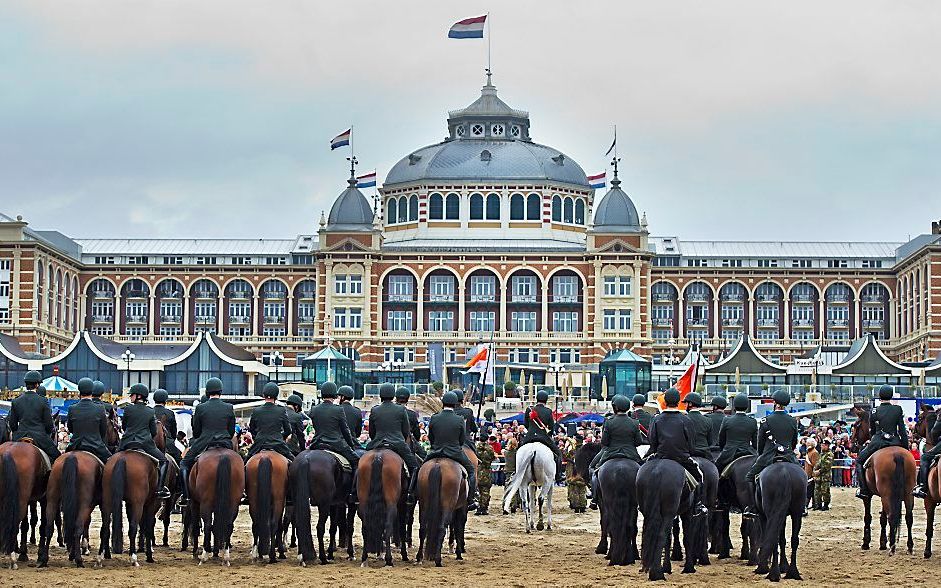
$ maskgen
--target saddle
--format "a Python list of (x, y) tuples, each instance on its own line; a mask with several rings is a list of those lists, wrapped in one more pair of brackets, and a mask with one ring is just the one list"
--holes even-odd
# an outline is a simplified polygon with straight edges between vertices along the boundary
[(325, 452), (333, 456), (339, 463), (343, 469), (347, 473), (351, 473), (352, 469), (351, 465), (348, 459), (343, 456), (343, 455), (333, 451), (324, 449)]
[[(382, 441), (376, 446), (371, 449), (371, 451), (378, 451), (383, 449), (391, 451), (398, 455), (395, 449), (390, 443), (386, 441)], [(410, 478), (411, 474), (407, 465), (403, 459), (403, 464), (402, 468), (404, 473), (407, 478)]]
[(698, 486), (698, 483), (696, 479), (689, 471), (684, 468), (685, 480), (691, 491), (695, 491)]
[[(872, 461), (875, 456), (882, 449), (880, 449), (875, 452), (867, 458), (863, 465), (863, 469), (869, 469), (872, 465)], [(883, 435), (885, 439), (890, 440), (894, 438), (893, 436), (885, 433)], [(883, 447), (883, 450), (888, 447)]]
[(159, 466), (159, 461), (155, 458), (149, 454), (142, 450), (138, 449), (130, 449), (130, 448), (125, 450), (125, 451), (137, 453), (146, 457), (156, 466)]
[(98, 456), (93, 453), (90, 452), (85, 450), (74, 450), (74, 452), (80, 452), (85, 454), (91, 457), (92, 458), (103, 468), (105, 464), (104, 463)]
[(168, 462), (172, 464), (178, 471), (179, 469), (179, 465), (175, 458), (170, 454), (165, 452), (165, 456)]
[(39, 453), (42, 459), (44, 469), (43, 473), (49, 473), (51, 470), (52, 463), (49, 455), (45, 451), (35, 444), (32, 437), (23, 437), (18, 440), (18, 442), (26, 443), (32, 445)]
[(731, 476), (731, 472), (734, 465), (740, 461), (748, 458), (755, 457), (748, 455), (744, 455), (735, 459), (726, 466), (722, 471), (720, 475), (720, 479), (727, 479)]

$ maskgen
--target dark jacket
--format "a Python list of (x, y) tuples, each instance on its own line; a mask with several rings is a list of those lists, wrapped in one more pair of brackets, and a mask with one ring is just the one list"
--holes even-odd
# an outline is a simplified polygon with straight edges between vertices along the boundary
[(247, 455), (250, 457), (261, 451), (267, 450), (278, 452), (290, 460), (294, 457), (285, 440), (291, 433), (291, 427), (285, 407), (274, 403), (266, 403), (253, 410), (248, 429), (253, 437), (253, 443)]
[(12, 440), (17, 441), (25, 437), (32, 438), (35, 445), (47, 454), (54, 461), (60, 454), (57, 446), (52, 436), (55, 430), (50, 408), (46, 398), (40, 396), (34, 391), (28, 390), (12, 401), (8, 422)]
[(693, 441), (695, 434), (693, 423), (687, 415), (675, 410), (666, 410), (655, 417), (651, 424), (649, 439), (650, 445), (649, 454), (654, 454), (661, 458), (666, 458), (684, 462), (690, 459), (693, 448)]
[(86, 398), (81, 400), (70, 407), (66, 422), (67, 427), (72, 436), (65, 451), (84, 450), (95, 455), (104, 462), (112, 455), (106, 445), (106, 440), (108, 423), (106, 414), (90, 399)]
[(352, 436), (358, 439), (362, 433), (363, 425), (363, 419), (361, 410), (348, 401), (344, 401), (340, 405), (343, 409), (346, 416), (348, 427)]
[(153, 438), (156, 434), (156, 423), (154, 409), (143, 403), (133, 403), (125, 406), (121, 420), (123, 432), (119, 445), (119, 451), (130, 447), (135, 448), (149, 444), (153, 444)]
[(698, 411), (690, 411), (688, 415), (693, 424), (694, 431), (692, 456), (705, 458), (711, 461), (712, 457), (710, 449), (714, 444), (712, 436), (712, 422), (707, 416)]
[(232, 438), (235, 433), (235, 427), (236, 421), (232, 405), (217, 398), (210, 398), (205, 402), (199, 404), (194, 411), (191, 423), (193, 436), (189, 449), (184, 457), (185, 466), (189, 468), (199, 455), (209, 447), (221, 447), (232, 449)]
[[(797, 463), (797, 458), (793, 451), (798, 441), (798, 425), (796, 419), (784, 411), (775, 411), (760, 420), (758, 430), (758, 448), (759, 456), (749, 473), (752, 480), (766, 467), (777, 459)], [(780, 453), (777, 449), (779, 446), (784, 449)]]
[[(552, 437), (556, 432), (556, 427), (551, 409), (542, 404), (538, 404), (525, 412), (524, 421), (527, 431), (522, 440), (521, 445), (529, 442), (538, 441), (550, 445), (555, 445)], [(538, 419), (538, 422), (531, 417), (534, 410)]]
[(726, 416), (723, 411), (712, 411), (703, 415), (710, 421), (712, 428), (712, 442), (711, 449), (718, 449), (718, 442), (719, 434), (723, 420)]
[(292, 452), (296, 454), (306, 448), (306, 422), (309, 418), (303, 412), (295, 411), (292, 407), (287, 407), (286, 412), (291, 429), (291, 436), (288, 442), (289, 447), (291, 448)]
[(455, 411), (445, 408), (430, 419), (428, 432), (431, 450), (428, 454), (428, 459), (441, 458), (449, 458), (459, 463), (467, 470), (470, 475), (474, 475), (474, 468), (463, 449), (466, 444), (466, 423), (464, 417)]
[(909, 444), (907, 428), (905, 424), (904, 412), (900, 406), (884, 403), (874, 409), (871, 414), (870, 425), (873, 439), (881, 432), (898, 438), (901, 442), (903, 447), (907, 448)]
[(464, 418), (466, 435), (465, 445), (474, 449), (474, 440), (479, 429), (478, 424), (473, 409), (463, 406), (459, 406), (454, 409), (455, 413)]
[(642, 427), (642, 432), (646, 438), (651, 423), (654, 418), (652, 414), (641, 408), (634, 408), (629, 415), (637, 421), (640, 427)]
[(310, 417), (315, 434), (310, 447), (323, 448), (330, 448), (340, 445), (356, 448), (349, 428), (344, 409), (340, 406), (332, 402), (324, 401), (312, 408), (310, 412)]
[(165, 453), (172, 455), (178, 463), (182, 457), (180, 450), (175, 443), (178, 432), (176, 420), (176, 413), (162, 405), (154, 405), (155, 418), (163, 424)]
[(744, 413), (735, 413), (724, 418), (719, 433), (718, 444), (722, 451), (716, 461), (720, 470), (739, 457), (747, 455), (757, 455), (757, 442), (758, 422), (751, 416)]
[(370, 440), (367, 449), (372, 449), (384, 443), (405, 444), (406, 440), (410, 435), (410, 426), (405, 408), (390, 401), (384, 401), (371, 409), (369, 419), (369, 430)]
[(623, 457), (640, 463), (641, 459), (636, 446), (643, 444), (645, 440), (640, 430), (638, 422), (625, 414), (616, 414), (608, 418), (605, 422), (601, 440), (604, 455), (599, 461), (598, 467), (606, 460)]

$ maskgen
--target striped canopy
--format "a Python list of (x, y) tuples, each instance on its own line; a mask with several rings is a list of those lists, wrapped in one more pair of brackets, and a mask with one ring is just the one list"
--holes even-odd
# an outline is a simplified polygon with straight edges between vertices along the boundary
[(52, 392), (77, 391), (78, 389), (76, 384), (58, 376), (53, 376), (44, 380), (42, 383), (46, 390)]

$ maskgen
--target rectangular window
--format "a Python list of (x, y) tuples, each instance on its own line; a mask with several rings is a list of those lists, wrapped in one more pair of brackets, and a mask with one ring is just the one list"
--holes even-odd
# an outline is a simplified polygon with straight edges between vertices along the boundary
[(130, 256), (128, 259), (128, 263), (131, 265), (147, 265), (149, 262), (149, 258), (146, 256)]
[(536, 276), (513, 276), (511, 281), (513, 300), (515, 302), (536, 302), (537, 298), (536, 287)]
[(95, 256), (95, 264), (101, 265), (104, 264), (110, 265), (115, 263), (115, 258), (112, 256)]
[(414, 363), (415, 359), (415, 352), (414, 348), (406, 347), (387, 347), (384, 351), (384, 362), (395, 362)]
[(338, 274), (334, 276), (335, 294), (340, 295), (344, 295), (348, 294), (348, 276), (344, 274)]
[(862, 262), (862, 267), (869, 269), (882, 268), (882, 260), (872, 259), (863, 259)]
[(603, 312), (603, 329), (607, 331), (627, 331), (631, 330), (631, 325), (632, 311), (629, 309), (605, 309)]
[(388, 300), (394, 302), (410, 302), (414, 300), (413, 287), (413, 278), (409, 275), (393, 275), (389, 277), (389, 287)]
[(93, 334), (101, 336), (113, 336), (113, 327), (109, 326), (94, 326), (91, 330)]
[(128, 302), (126, 305), (127, 322), (143, 322), (147, 320), (148, 303), (143, 302)]
[(792, 262), (792, 268), (812, 268), (812, 260), (808, 259), (793, 259)]
[(757, 332), (757, 340), (773, 340), (778, 338), (778, 330), (773, 330), (764, 329)]
[(553, 302), (578, 302), (578, 278), (575, 276), (555, 276), (552, 281)]
[(490, 332), (494, 331), (495, 319), (495, 312), (491, 311), (472, 311), (470, 314), (470, 319), (468, 327), (468, 330), (474, 332)]
[(428, 313), (428, 330), (437, 332), (444, 331), (454, 331), (454, 311), (432, 311)]
[(739, 259), (723, 259), (721, 265), (723, 267), (742, 267), (743, 260)]
[(470, 302), (495, 302), (495, 276), (483, 276), (477, 275), (470, 278)]
[(266, 265), (286, 265), (287, 263), (286, 257), (280, 256), (266, 256)]
[(349, 295), (362, 295), (363, 291), (363, 275), (349, 275)]
[(204, 318), (214, 319), (216, 315), (216, 303), (212, 302), (197, 302), (195, 305), (195, 310), (194, 314), (197, 319)]
[(286, 337), (286, 327), (264, 327), (262, 331), (263, 336), (268, 338), (279, 337)]
[(135, 326), (135, 327), (128, 326), (125, 330), (126, 330), (126, 335), (132, 337), (141, 337), (146, 335), (147, 327), (139, 327)]
[(412, 311), (394, 310), (387, 311), (387, 329), (391, 331), (409, 331), (413, 330), (413, 315)]
[(814, 333), (812, 329), (807, 329), (805, 330), (794, 330), (791, 335), (792, 338), (796, 340), (809, 341), (814, 339)]
[(263, 307), (264, 320), (267, 322), (278, 322), (283, 320), (285, 316), (285, 304), (282, 302), (264, 302)]
[(217, 265), (217, 257), (213, 256), (198, 256), (196, 259), (196, 265)]
[(652, 337), (656, 342), (661, 343), (665, 343), (669, 341), (673, 336), (672, 330), (666, 329), (654, 329), (652, 332)]
[(299, 254), (301, 255), (296, 254), (292, 256), (292, 265), (313, 265), (313, 255)]
[(848, 268), (848, 261), (844, 259), (831, 259), (827, 260), (828, 268)]
[(182, 335), (182, 327), (178, 326), (161, 326), (159, 330), (160, 336), (169, 337), (176, 337)]
[(742, 305), (723, 305), (721, 308), (721, 317), (723, 321), (742, 321), (744, 314), (744, 310)]
[(429, 300), (433, 302), (449, 302), (454, 300), (455, 282), (454, 276), (448, 275), (434, 275), (430, 277), (429, 285), (430, 287)]
[(794, 305), (792, 308), (792, 319), (795, 321), (807, 321), (809, 325), (813, 323), (814, 317), (814, 310), (812, 305)]
[(632, 280), (631, 276), (605, 276), (603, 283), (603, 295), (606, 297), (627, 297), (631, 296), (632, 284)]
[(539, 364), (539, 350), (536, 348), (514, 348), (510, 350), (510, 361), (514, 363), (529, 364)]
[(758, 259), (758, 267), (767, 268), (774, 268), (778, 267), (778, 260), (772, 259)]
[(347, 329), (347, 312), (346, 308), (334, 308), (334, 318), (333, 325), (334, 329)]
[(183, 256), (163, 256), (163, 265), (183, 265)]
[(315, 303), (303, 302), (298, 304), (297, 314), (300, 323), (311, 322), (316, 318), (317, 308)]
[(652, 318), (657, 319), (668, 320), (672, 321), (674, 314), (674, 307), (671, 305), (652, 305)]
[(554, 348), (549, 350), (550, 363), (575, 364), (580, 363), (580, 349), (572, 348)]
[(232, 256), (231, 259), (231, 265), (239, 265), (244, 266), (251, 265), (251, 257), (247, 256)]
[(520, 332), (536, 332), (536, 312), (517, 312), (513, 311), (511, 315), (511, 331)]
[(558, 332), (578, 332), (578, 312), (553, 312), (553, 331)]
[[(311, 338), (315, 336), (315, 329), (311, 327), (299, 327), (298, 330), (298, 337)], [(297, 361), (300, 362), (300, 356)]]
[(707, 260), (698, 258), (687, 259), (687, 267), (707, 267)]
[(349, 308), (349, 329), (362, 329), (362, 308)]

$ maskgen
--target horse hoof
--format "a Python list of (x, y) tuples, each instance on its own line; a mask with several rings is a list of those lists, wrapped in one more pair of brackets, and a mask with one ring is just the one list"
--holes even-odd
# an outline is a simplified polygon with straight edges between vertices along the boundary
[(785, 579), (789, 579), (801, 581), (803, 580), (802, 576), (798, 573), (793, 573), (789, 572), (789, 573), (785, 575)]
[(536, 530), (542, 531), (543, 529), (544, 531), (544, 525), (541, 523), (540, 523), (536, 525)]

